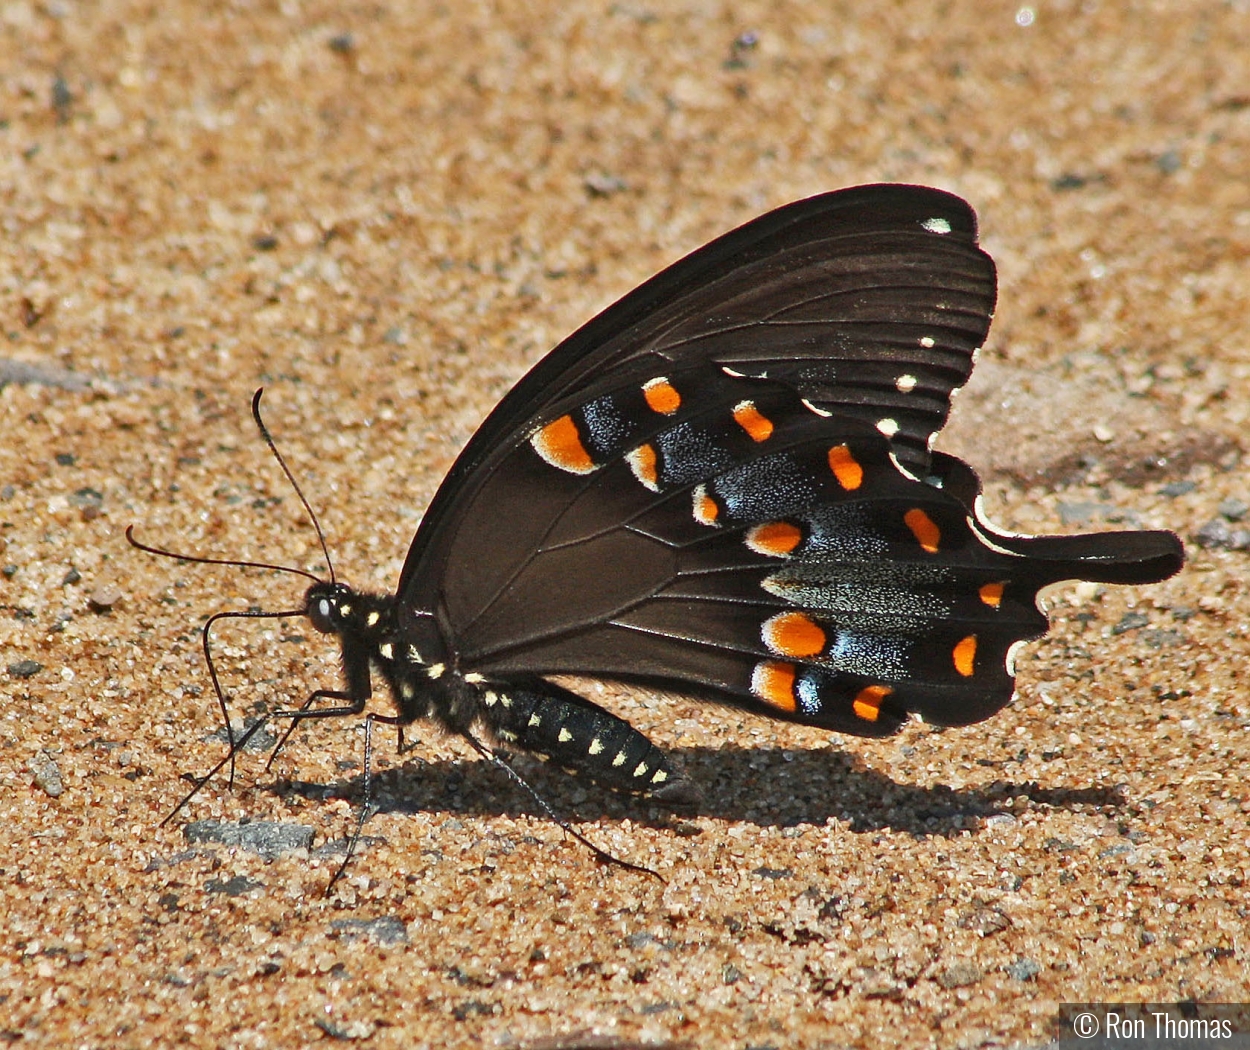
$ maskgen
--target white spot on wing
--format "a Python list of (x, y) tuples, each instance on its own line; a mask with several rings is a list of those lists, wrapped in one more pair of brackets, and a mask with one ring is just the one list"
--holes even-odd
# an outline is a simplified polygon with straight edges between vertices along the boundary
[(393, 647), (391, 643), (387, 642), (379, 646), (379, 653), (385, 660), (389, 661), (393, 659)]
[(817, 406), (807, 399), (803, 398), (802, 402), (805, 407), (817, 415), (824, 417), (828, 417), (833, 415), (832, 411), (825, 410)]
[(892, 463), (897, 470), (906, 477), (914, 481), (919, 481), (920, 477), (910, 469), (902, 464), (898, 459), (895, 453), (892, 450), (889, 455)]
[(941, 217), (933, 217), (923, 221), (920, 226), (929, 232), (937, 234), (949, 234), (952, 228), (949, 220)]
[(1005, 665), (1006, 671), (1009, 676), (1014, 678), (1016, 674), (1016, 657), (1021, 648), (1028, 643), (1024, 639), (1013, 643), (1008, 649), (1006, 654)]
[(918, 380), (916, 376), (909, 374), (902, 374), (896, 380), (895, 385), (897, 390), (902, 393), (909, 393), (916, 387)]
[(927, 349), (935, 346), (935, 341), (932, 337), (927, 336), (920, 338), (920, 346)]
[(899, 424), (892, 418), (886, 417), (877, 421), (876, 426), (879, 432), (888, 438), (894, 437), (899, 432)]

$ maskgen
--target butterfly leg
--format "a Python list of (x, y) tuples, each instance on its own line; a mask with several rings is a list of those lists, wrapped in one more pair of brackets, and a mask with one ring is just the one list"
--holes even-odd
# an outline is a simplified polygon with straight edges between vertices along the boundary
[(538, 677), (486, 687), (481, 708), (487, 728), (496, 739), (555, 762), (568, 771), (589, 778), (605, 786), (679, 805), (693, 801), (696, 795), (690, 782), (671, 768), (667, 756), (626, 721), (570, 691)]

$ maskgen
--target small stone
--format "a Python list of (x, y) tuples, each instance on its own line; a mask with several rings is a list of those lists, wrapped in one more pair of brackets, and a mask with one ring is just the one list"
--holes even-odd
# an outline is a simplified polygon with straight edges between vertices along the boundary
[(94, 588), (88, 600), (91, 608), (98, 613), (112, 609), (122, 598), (122, 593), (116, 585), (111, 583), (103, 583)]
[(1159, 493), (1167, 497), (1172, 498), (1179, 497), (1195, 490), (1198, 486), (1195, 482), (1188, 480), (1181, 480), (1168, 483), (1160, 488)]
[(980, 981), (982, 977), (982, 971), (974, 964), (967, 961), (955, 964), (938, 974), (936, 980), (942, 987), (949, 990), (974, 984)]
[(353, 34), (349, 32), (342, 32), (332, 36), (328, 42), (329, 49), (338, 54), (346, 55), (352, 52), (355, 47), (355, 42)]
[(371, 1039), (377, 1030), (377, 1025), (368, 1021), (352, 1021), (336, 1023), (323, 1018), (316, 1018), (314, 1023), (324, 1034), (332, 1039), (343, 1041), (357, 1041)]
[(59, 797), (65, 790), (63, 781), (57, 763), (48, 751), (41, 750), (29, 760), (28, 767), (34, 778), (35, 785), (52, 798)]
[(310, 848), (314, 838), (313, 827), (289, 823), (262, 821), (236, 823), (216, 820), (202, 820), (187, 824), (183, 829), (184, 838), (189, 842), (213, 842), (255, 853), (269, 859), (293, 850)]
[(222, 894), (232, 897), (241, 896), (251, 891), (262, 887), (263, 883), (242, 875), (237, 875), (227, 880), (212, 879), (205, 882), (205, 892), (212, 894)]
[(627, 190), (627, 184), (620, 177), (603, 173), (597, 173), (589, 176), (584, 180), (584, 186), (592, 197), (606, 197)]
[(1236, 498), (1230, 498), (1222, 501), (1217, 508), (1218, 512), (1229, 521), (1240, 522), (1250, 511), (1250, 503)]
[(1147, 615), (1137, 612), (1126, 612), (1118, 623), (1111, 628), (1112, 635), (1118, 635), (1147, 626), (1150, 622)]
[(1006, 973), (1015, 980), (1024, 981), (1033, 980), (1041, 971), (1041, 965), (1032, 959), (1022, 958), (1016, 962), (1006, 967)]
[(1233, 529), (1221, 518), (1215, 518), (1201, 527), (1195, 535), (1195, 540), (1202, 548), (1219, 548), (1233, 550), (1250, 549), (1250, 529)]
[(23, 659), (9, 665), (7, 669), (10, 676), (17, 678), (29, 678), (43, 670), (43, 665), (31, 659)]
[(1172, 175), (1183, 166), (1183, 158), (1179, 151), (1173, 149), (1169, 149), (1157, 157), (1155, 161), (1155, 165), (1160, 172), (1166, 175)]
[(349, 942), (364, 939), (369, 939), (384, 947), (408, 943), (409, 939), (406, 926), (401, 919), (393, 916), (382, 916), (372, 920), (351, 919), (335, 920), (331, 922), (331, 929), (342, 939)]
[(957, 921), (957, 925), (961, 928), (973, 931), (983, 937), (987, 937), (1002, 931), (1011, 926), (1010, 918), (998, 908), (979, 906), (966, 911)]
[(104, 495), (98, 491), (89, 487), (84, 487), (75, 491), (69, 498), (70, 504), (82, 510), (85, 514), (90, 511), (97, 515), (102, 509), (104, 501)]
[(1115, 509), (1107, 505), (1093, 502), (1060, 502), (1057, 507), (1061, 521), (1065, 524), (1081, 524), (1097, 519), (1105, 519)]

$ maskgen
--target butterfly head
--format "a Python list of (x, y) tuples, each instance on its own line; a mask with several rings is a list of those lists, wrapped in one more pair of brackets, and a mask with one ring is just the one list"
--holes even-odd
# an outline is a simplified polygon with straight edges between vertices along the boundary
[(315, 629), (322, 633), (341, 633), (342, 625), (349, 620), (353, 611), (352, 600), (354, 593), (350, 587), (342, 583), (318, 581), (309, 587), (305, 596), (305, 613)]

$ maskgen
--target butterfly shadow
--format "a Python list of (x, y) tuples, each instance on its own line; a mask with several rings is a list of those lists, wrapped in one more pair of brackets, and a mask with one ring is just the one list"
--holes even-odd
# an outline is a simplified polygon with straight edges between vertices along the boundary
[[(559, 817), (576, 822), (627, 819), (644, 826), (693, 830), (688, 820), (699, 816), (771, 827), (822, 825), (831, 819), (858, 833), (892, 830), (918, 837), (950, 837), (981, 827), (986, 819), (1028, 803), (1057, 808), (1084, 806), (1117, 807), (1126, 802), (1121, 792), (1109, 787), (1043, 787), (1034, 781), (998, 779), (975, 787), (924, 786), (897, 780), (878, 770), (867, 768), (852, 754), (829, 749), (804, 750), (689, 748), (670, 750), (670, 755), (696, 786), (701, 797), (690, 806), (665, 808), (650, 800), (612, 792), (521, 755), (511, 759), (516, 770)], [(529, 794), (496, 765), (469, 759), (429, 760), (405, 757), (400, 765), (375, 771), (371, 803), (374, 812), (397, 813), (440, 812), (452, 816), (548, 816)], [(287, 779), (276, 782), (270, 790), (320, 800), (327, 796), (327, 785)], [(364, 778), (358, 773), (329, 786), (332, 795), (361, 801)]]

